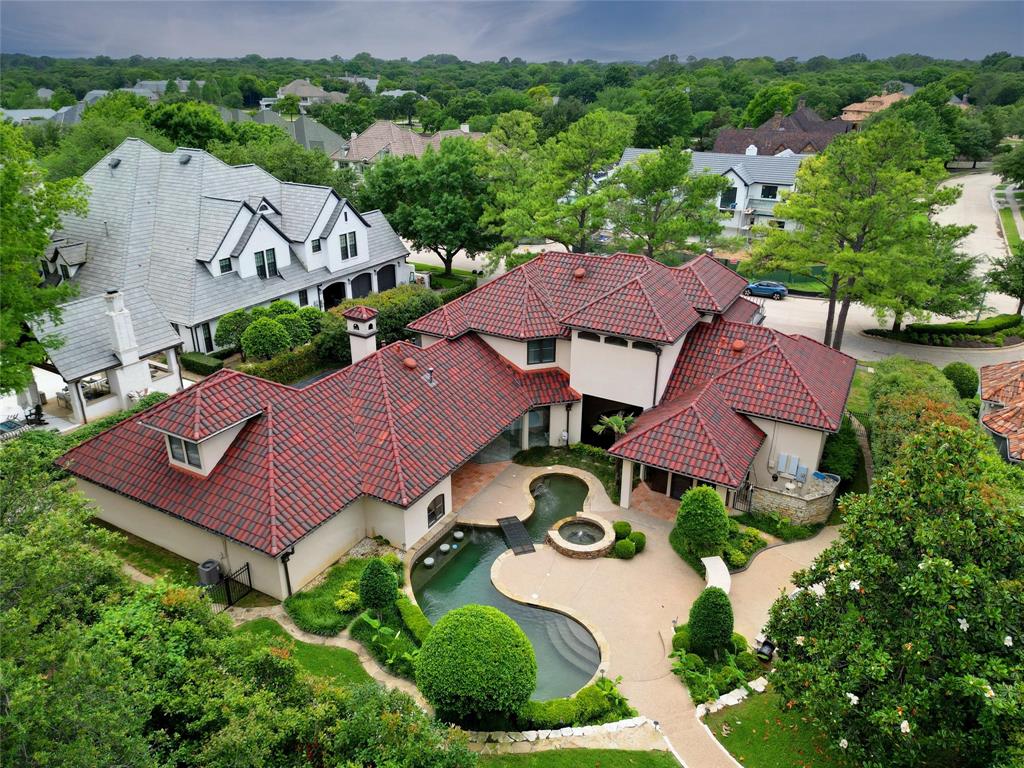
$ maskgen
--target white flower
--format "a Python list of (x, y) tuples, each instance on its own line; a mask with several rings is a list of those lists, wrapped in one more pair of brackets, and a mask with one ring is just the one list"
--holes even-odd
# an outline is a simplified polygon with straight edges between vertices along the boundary
[(840, 748), (845, 749), (848, 747), (848, 743), (847, 739), (843, 738), (839, 740), (839, 744)]
[(839, 570), (844, 571), (848, 568), (848, 563), (849, 562), (843, 561), (838, 564), (838, 566)]
[(958, 623), (961, 630), (965, 632), (969, 629), (969, 624), (967, 620), (963, 618), (958, 618)]
[(803, 636), (796, 636), (795, 641), (798, 646), (802, 646), (804, 645), (805, 637)]
[(1008, 647), (1008, 648), (1013, 646), (1013, 638), (1008, 635), (1004, 637), (1003, 642), (1004, 646)]
[(900, 725), (900, 731), (905, 734), (910, 733), (910, 725), (907, 720), (903, 720)]
[(850, 701), (851, 705), (856, 706), (859, 702), (859, 697), (853, 693), (847, 691), (846, 696)]
[(991, 686), (986, 684), (984, 688), (984, 692), (986, 697), (991, 698), (995, 697), (995, 693)]
[(926, 566), (926, 563), (923, 561), (921, 561), (918, 566), (919, 570), (924, 570)]
[(849, 585), (850, 591), (858, 591), (861, 587), (861, 582), (858, 580), (852, 580)]

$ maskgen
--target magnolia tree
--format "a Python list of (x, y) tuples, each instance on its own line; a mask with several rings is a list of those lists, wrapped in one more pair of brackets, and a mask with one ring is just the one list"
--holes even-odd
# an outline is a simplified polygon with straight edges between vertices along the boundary
[(1024, 485), (1018, 471), (1002, 463), (985, 435), (935, 422), (908, 441), (890, 469), (877, 479), (869, 495), (857, 495), (845, 504), (845, 523), (840, 539), (822, 554), (810, 569), (796, 573), (793, 582), (802, 589), (793, 598), (781, 597), (773, 606), (767, 632), (777, 642), (780, 656), (772, 682), (790, 707), (804, 711), (859, 765), (872, 767), (1020, 765), (1024, 750), (1024, 605), (1021, 588), (1024, 577)]

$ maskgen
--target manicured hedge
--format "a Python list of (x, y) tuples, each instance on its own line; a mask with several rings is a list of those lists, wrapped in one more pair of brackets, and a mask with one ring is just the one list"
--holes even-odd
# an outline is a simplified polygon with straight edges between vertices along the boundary
[(620, 541), (626, 539), (630, 534), (632, 530), (631, 524), (627, 521), (614, 521), (613, 526), (616, 541)]
[[(553, 729), (567, 727), (581, 727), (589, 725), (597, 725), (635, 717), (637, 713), (618, 692), (613, 681), (606, 680), (598, 684), (590, 685), (582, 689), (572, 697), (540, 701), (529, 701), (511, 723), (519, 730)], [(611, 689), (607, 693), (601, 686)]]
[(956, 321), (947, 323), (935, 324), (914, 323), (907, 326), (907, 331), (913, 333), (936, 335), (954, 335), (961, 334), (977, 336), (984, 336), (1016, 326), (1021, 322), (1021, 316), (1017, 314), (1002, 314), (976, 321)]
[(426, 639), (433, 627), (430, 621), (419, 606), (406, 596), (402, 595), (396, 601), (396, 605), (404, 625), (421, 646)]
[[(349, 299), (340, 303), (330, 310), (328, 314), (340, 319), (346, 309), (356, 306), (367, 306), (378, 310), (377, 327), (378, 331), (377, 336), (378, 346), (384, 346), (399, 340), (411, 340), (415, 334), (406, 330), (406, 326), (427, 313), (441, 306), (442, 301), (439, 295), (430, 289), (414, 285), (403, 285), (383, 292), (356, 299)], [(345, 334), (347, 344), (347, 333), (343, 323), (340, 330)], [(322, 332), (328, 332), (326, 324)]]
[(977, 372), (972, 366), (965, 362), (955, 361), (945, 366), (942, 370), (943, 375), (953, 384), (961, 398), (972, 398), (978, 393), (979, 381), (979, 376)]
[(640, 531), (632, 531), (627, 538), (634, 543), (636, 555), (642, 553), (646, 546), (646, 534)]
[(185, 352), (180, 357), (180, 362), (182, 367), (186, 370), (202, 375), (209, 375), (223, 368), (223, 361), (214, 357), (197, 352)]
[(314, 345), (306, 345), (295, 350), (282, 353), (269, 360), (261, 362), (244, 364), (239, 367), (239, 371), (244, 373), (284, 384), (292, 384), (313, 374), (325, 367)]
[(821, 462), (822, 471), (834, 474), (845, 480), (851, 480), (855, 475), (860, 459), (860, 450), (856, 434), (849, 416), (844, 416), (840, 430), (834, 434), (830, 434), (826, 439)]

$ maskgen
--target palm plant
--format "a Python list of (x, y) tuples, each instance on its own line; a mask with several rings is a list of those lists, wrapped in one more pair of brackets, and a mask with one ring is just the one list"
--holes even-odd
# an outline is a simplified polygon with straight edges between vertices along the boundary
[(610, 430), (616, 437), (620, 437), (626, 434), (629, 428), (635, 421), (636, 417), (632, 415), (628, 415), (623, 412), (620, 412), (614, 415), (602, 415), (599, 419), (598, 423), (593, 425), (592, 430), (598, 434), (603, 434)]

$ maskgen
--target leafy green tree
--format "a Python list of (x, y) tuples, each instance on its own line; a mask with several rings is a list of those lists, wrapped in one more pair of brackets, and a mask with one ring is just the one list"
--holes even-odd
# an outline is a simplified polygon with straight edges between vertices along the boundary
[(297, 183), (331, 186), (341, 197), (352, 198), (358, 182), (354, 170), (348, 166), (335, 169), (331, 160), (322, 151), (308, 150), (290, 138), (275, 126), (257, 126), (261, 129), (274, 128), (270, 136), (254, 140), (247, 135), (250, 131), (240, 127), (258, 124), (243, 123), (234, 128), (236, 138), (231, 141), (214, 141), (208, 146), (208, 151), (230, 165), (254, 163), (281, 180)]
[(65, 88), (57, 88), (47, 103), (50, 109), (59, 110), (61, 107), (74, 105), (78, 101), (72, 92)]
[(360, 576), (359, 585), (359, 594), (360, 602), (363, 608), (374, 612), (379, 620), (383, 610), (394, 604), (396, 597), (398, 584), (395, 572), (382, 558), (373, 558), (368, 563)]
[(227, 313), (218, 319), (214, 339), (217, 346), (224, 348), (240, 348), (242, 335), (253, 319), (249, 312), (244, 309), (238, 309)]
[(367, 100), (335, 104), (315, 105), (309, 109), (310, 114), (323, 124), (347, 140), (352, 133), (360, 133), (372, 124), (374, 120), (373, 110)]
[(194, 101), (198, 101), (202, 100), (202, 92), (201, 87), (196, 79), (191, 79), (187, 87), (186, 94), (189, 100)]
[(718, 659), (720, 653), (724, 653), (731, 648), (734, 622), (732, 606), (727, 594), (719, 587), (706, 587), (690, 607), (687, 626), (689, 631), (691, 651), (705, 657)]
[(310, 339), (320, 333), (324, 312), (317, 307), (311, 306), (300, 307), (296, 313), (303, 321), (306, 324)]
[(1024, 186), (1024, 143), (1018, 143), (1011, 151), (1000, 155), (995, 160), (993, 166), (995, 172), (1006, 182), (1020, 186)]
[(423, 156), (387, 157), (376, 163), (366, 172), (361, 197), (364, 208), (380, 208), (398, 232), (413, 243), (413, 248), (431, 250), (445, 266), (445, 274), (450, 274), (455, 255), (461, 250), (473, 255), (487, 250), (495, 244), (496, 238), (478, 225), (491, 197), (486, 180), (477, 171), (483, 159), (483, 150), (476, 143), (457, 137), (443, 140), (439, 152), (429, 148)]
[(682, 540), (693, 553), (699, 556), (719, 555), (728, 538), (729, 530), (728, 520), (724, 504), (721, 498), (713, 488), (706, 486), (700, 486), (684, 492), (679, 506), (673, 533)]
[(805, 273), (812, 265), (822, 264), (827, 268), (829, 295), (824, 342), (836, 349), (841, 348), (849, 308), (855, 300), (872, 301), (865, 288), (878, 291), (883, 279), (864, 280), (871, 269), (877, 277), (904, 259), (918, 256), (939, 243), (957, 242), (963, 228), (948, 229), (932, 222), (928, 215), (958, 199), (960, 187), (938, 187), (946, 175), (941, 161), (928, 158), (920, 137), (910, 124), (891, 119), (871, 128), (835, 138), (823, 152), (804, 161), (797, 173), (796, 190), (775, 207), (775, 216), (796, 222), (800, 227), (792, 230), (771, 229), (754, 250), (759, 263)]
[(436, 101), (430, 100), (419, 102), (416, 108), (417, 117), (421, 125), (425, 131), (432, 133), (436, 132), (442, 129), (448, 116)]
[(488, 112), (487, 102), (483, 95), (474, 89), (458, 95), (450, 101), (445, 108), (445, 112), (456, 121), (460, 123), (467, 121), (472, 115), (484, 114)]
[(795, 106), (795, 95), (800, 89), (800, 85), (796, 83), (777, 83), (768, 85), (758, 91), (748, 103), (743, 114), (742, 122), (743, 126), (757, 127), (764, 123), (778, 111), (785, 115), (791, 113)]
[(171, 103), (181, 101), (183, 96), (175, 78), (169, 78), (166, 83), (165, 88), (161, 96), (161, 101)]
[(295, 312), (276, 316), (275, 320), (283, 326), (290, 337), (293, 348), (304, 345), (310, 341), (311, 337), (308, 326), (304, 320)]
[(285, 96), (278, 98), (271, 108), (275, 111), (285, 116), (290, 116), (294, 119), (301, 111), (299, 97), (295, 94), (286, 94)]
[(201, 92), (201, 100), (215, 105), (223, 103), (223, 94), (221, 90), (220, 85), (216, 79), (212, 78), (208, 78), (202, 87)]
[(1019, 636), (1024, 617), (1018, 586), (1024, 578), (1024, 499), (988, 439), (978, 431), (931, 423), (909, 440), (891, 469), (876, 477), (870, 494), (846, 496), (841, 537), (806, 570), (796, 572), (793, 581), (801, 590), (791, 598), (783, 596), (772, 607), (767, 633), (780, 648), (772, 684), (786, 700), (849, 752), (853, 763), (868, 767), (1012, 765), (1010, 753), (1024, 728), (1024, 649)]
[(412, 126), (412, 120), (416, 113), (417, 108), (421, 100), (420, 96), (415, 92), (410, 91), (399, 96), (396, 100), (395, 106), (398, 113), (406, 118), (408, 125)]
[(202, 149), (206, 149), (211, 142), (228, 140), (229, 131), (215, 108), (210, 104), (195, 102), (181, 102), (167, 103), (161, 102), (150, 106), (147, 110), (145, 118), (148, 123), (167, 137), (178, 146)]
[(1014, 245), (1009, 255), (996, 257), (992, 261), (992, 267), (987, 276), (991, 287), (1000, 292), (1018, 300), (1016, 311), (1020, 315), (1024, 309), (1024, 242), (1019, 242)]
[(972, 161), (973, 167), (977, 167), (977, 161), (991, 157), (1000, 137), (994, 134), (992, 126), (984, 120), (978, 117), (965, 117), (959, 121), (956, 134), (954, 138), (955, 142), (956, 154)]
[(605, 225), (609, 195), (608, 185), (596, 178), (617, 161), (632, 136), (636, 121), (630, 116), (597, 109), (575, 122), (563, 133), (550, 139), (534, 153), (522, 179), (523, 185), (516, 194), (505, 199), (498, 227), (507, 253), (523, 238), (536, 237), (550, 239), (575, 252), (582, 253), (590, 250), (596, 233)]
[(87, 204), (87, 190), (79, 180), (44, 181), (41, 168), (32, 156), (31, 147), (17, 127), (5, 122), (0, 124), (0, 272), (4, 278), (0, 282), (0, 392), (20, 391), (31, 383), (33, 376), (31, 366), (47, 359), (43, 343), (57, 347), (63, 341), (58, 333), (40, 339), (33, 339), (26, 334), (26, 324), (47, 319), (57, 322), (61, 318), (60, 304), (73, 296), (73, 288), (67, 284), (53, 286), (44, 284), (40, 271), (40, 263), (50, 242), (50, 234), (59, 227), (61, 216), (66, 213), (85, 214)]
[(637, 123), (633, 144), (640, 147), (657, 148), (666, 145), (675, 138), (680, 137), (685, 143), (689, 139), (692, 129), (693, 112), (688, 94), (680, 87), (660, 90), (651, 102), (643, 107), (636, 113)]
[(716, 199), (730, 184), (723, 176), (708, 174), (691, 175), (691, 156), (679, 139), (655, 153), (642, 155), (636, 161), (618, 169), (613, 180), (619, 190), (608, 209), (608, 219), (612, 230), (615, 247), (626, 251), (643, 253), (652, 259), (667, 253), (682, 251), (692, 237), (706, 242), (722, 231), (721, 215), (717, 208)]
[(244, 356), (248, 359), (259, 360), (266, 360), (286, 351), (292, 347), (292, 342), (285, 328), (275, 320), (269, 317), (262, 317), (252, 321), (241, 335), (240, 340)]

